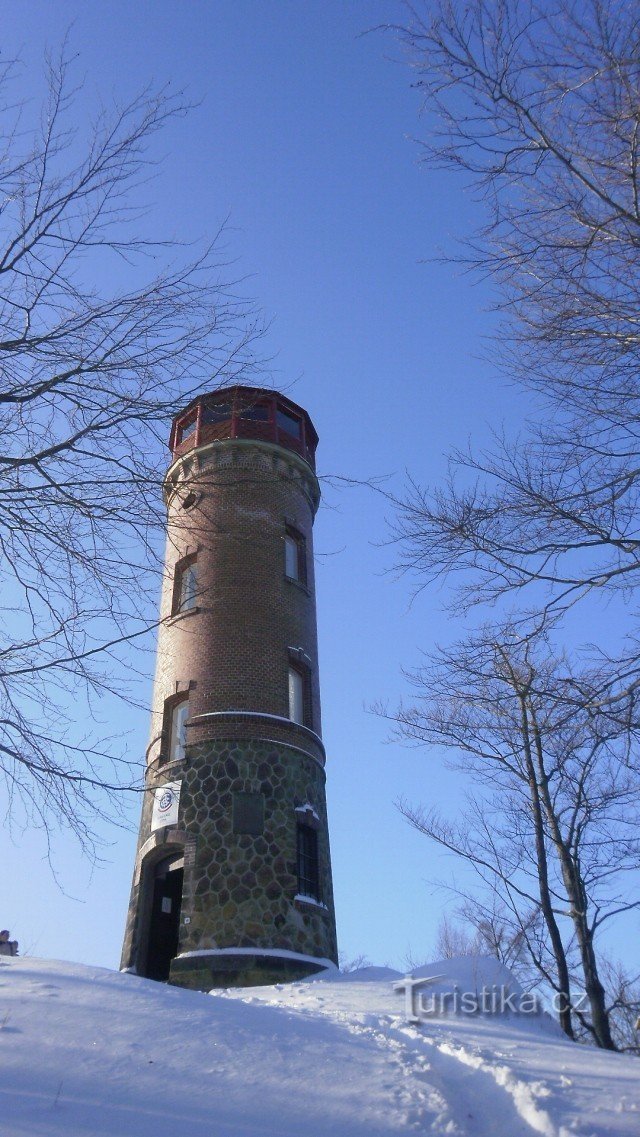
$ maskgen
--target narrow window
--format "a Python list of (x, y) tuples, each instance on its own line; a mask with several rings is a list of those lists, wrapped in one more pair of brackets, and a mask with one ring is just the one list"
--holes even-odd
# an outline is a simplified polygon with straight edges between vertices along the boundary
[(321, 900), (319, 884), (318, 837), (316, 829), (300, 823), (297, 828), (297, 859), (298, 893), (303, 896), (307, 896), (317, 900)]
[(289, 719), (301, 725), (311, 727), (311, 705), (310, 674), (307, 668), (296, 662), (289, 665), (288, 680), (289, 710)]
[(186, 734), (186, 727), (189, 711), (188, 698), (184, 698), (179, 701), (174, 701), (168, 705), (168, 746), (167, 761), (173, 761), (183, 760), (185, 756)]
[(300, 724), (304, 724), (304, 681), (302, 673), (296, 668), (289, 666), (289, 718), (295, 722)]
[(191, 556), (178, 562), (175, 569), (172, 614), (193, 610), (196, 606), (197, 586), (197, 575), (196, 556)]
[(287, 526), (285, 534), (285, 575), (290, 579), (306, 584), (306, 544), (304, 536), (292, 527)]

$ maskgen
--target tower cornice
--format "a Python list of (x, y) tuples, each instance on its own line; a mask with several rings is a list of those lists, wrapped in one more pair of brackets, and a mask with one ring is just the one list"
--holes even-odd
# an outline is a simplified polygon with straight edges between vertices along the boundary
[(186, 483), (196, 479), (208, 469), (227, 469), (234, 465), (241, 465), (248, 454), (257, 450), (270, 458), (273, 472), (279, 476), (292, 478), (300, 483), (315, 517), (321, 496), (320, 484), (316, 474), (302, 457), (278, 444), (258, 439), (224, 439), (214, 441), (192, 449), (172, 463), (165, 476), (163, 487), (165, 503), (169, 506), (173, 497)]

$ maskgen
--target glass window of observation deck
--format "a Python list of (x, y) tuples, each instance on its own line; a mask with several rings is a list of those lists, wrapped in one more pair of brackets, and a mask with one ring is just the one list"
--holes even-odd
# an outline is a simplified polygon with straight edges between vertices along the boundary
[(214, 404), (210, 405), (204, 405), (202, 409), (202, 424), (215, 424), (227, 421), (231, 419), (231, 406), (228, 404)]
[(280, 407), (277, 408), (276, 419), (278, 428), (299, 440), (301, 436), (301, 420), (296, 416)]
[(179, 444), (185, 441), (195, 433), (197, 422), (197, 415), (195, 411), (190, 416), (179, 425), (178, 430), (178, 435), (177, 440)]
[(244, 407), (240, 410), (240, 415), (241, 419), (264, 422), (268, 422), (270, 417), (269, 412), (269, 407), (264, 404), (257, 404)]

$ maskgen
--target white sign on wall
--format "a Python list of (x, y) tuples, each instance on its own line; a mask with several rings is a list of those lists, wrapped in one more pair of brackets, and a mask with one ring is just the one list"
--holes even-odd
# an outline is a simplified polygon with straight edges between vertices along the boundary
[(177, 824), (181, 785), (180, 781), (166, 783), (155, 790), (151, 824), (151, 832), (163, 827)]

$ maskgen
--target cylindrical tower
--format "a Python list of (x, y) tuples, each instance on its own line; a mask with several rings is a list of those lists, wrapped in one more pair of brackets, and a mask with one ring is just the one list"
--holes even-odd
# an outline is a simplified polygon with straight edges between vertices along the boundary
[(320, 493), (315, 471), (316, 432), (306, 412), (281, 394), (239, 385), (196, 399), (174, 421), (170, 442), (173, 458), (164, 483), (168, 512), (167, 544), (145, 795), (121, 966), (146, 976), (196, 988), (267, 983), (307, 976), (337, 958), (325, 792), (325, 755), (321, 739), (312, 528)]

